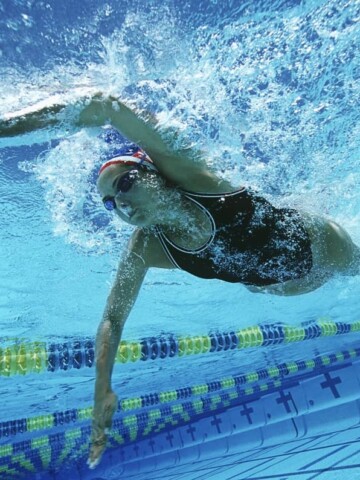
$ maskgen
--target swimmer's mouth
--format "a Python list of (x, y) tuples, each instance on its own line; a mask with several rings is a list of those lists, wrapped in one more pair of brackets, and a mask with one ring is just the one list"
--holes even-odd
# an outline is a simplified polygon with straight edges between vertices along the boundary
[(131, 219), (135, 214), (137, 211), (137, 209), (131, 209), (130, 207), (126, 206), (122, 207), (120, 207), (119, 210), (127, 219)]

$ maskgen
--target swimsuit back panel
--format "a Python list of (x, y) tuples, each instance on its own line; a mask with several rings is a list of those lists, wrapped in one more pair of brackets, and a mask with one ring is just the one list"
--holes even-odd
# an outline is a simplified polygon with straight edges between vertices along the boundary
[(238, 282), (251, 285), (264, 286), (300, 278), (307, 274), (312, 266), (312, 256), (310, 239), (299, 214), (294, 209), (279, 209), (273, 206), (265, 199), (246, 189), (235, 192), (223, 194), (198, 194), (190, 192), (183, 192), (187, 197), (201, 204), (213, 219), (215, 227), (214, 237), (204, 249), (192, 251), (183, 249), (172, 242), (158, 229), (159, 238), (166, 253), (175, 266), (201, 278), (215, 278), (230, 282)]

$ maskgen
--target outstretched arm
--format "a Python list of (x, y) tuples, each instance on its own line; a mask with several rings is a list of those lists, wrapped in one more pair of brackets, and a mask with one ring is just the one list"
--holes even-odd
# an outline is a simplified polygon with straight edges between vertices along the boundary
[(56, 99), (50, 99), (50, 101), (42, 102), (28, 108), (6, 114), (0, 121), (0, 137), (11, 137), (28, 133), (33, 131), (58, 125), (60, 122), (59, 113), (65, 109), (65, 105), (54, 101)]
[(163, 136), (154, 117), (141, 115), (127, 106), (115, 97), (92, 93), (71, 104), (67, 104), (60, 98), (56, 96), (28, 108), (5, 115), (0, 121), (0, 137), (13, 136), (31, 132), (35, 130), (58, 126), (62, 124), (71, 124), (75, 127), (91, 127), (111, 124), (120, 131), (130, 140), (142, 147), (150, 156), (163, 176), (184, 189), (207, 192), (220, 192), (229, 191), (233, 189), (229, 183), (218, 178), (214, 173), (210, 172), (200, 154), (192, 148), (179, 149), (175, 147), (176, 141), (176, 132)]
[(96, 341), (96, 374), (91, 446), (88, 464), (93, 469), (99, 462), (106, 446), (106, 430), (111, 427), (113, 415), (117, 407), (117, 398), (111, 387), (111, 377), (114, 363), (123, 328), (127, 318), (135, 302), (147, 271), (149, 267), (167, 268), (174, 268), (166, 256), (156, 237), (145, 233), (140, 228), (132, 236), (126, 253), (120, 262), (115, 280), (108, 298), (103, 317), (98, 329)]
[(162, 134), (155, 118), (148, 115), (141, 115), (114, 97), (104, 97), (100, 95), (95, 95), (89, 104), (84, 108), (79, 117), (79, 125), (90, 126), (96, 124), (110, 123), (130, 140), (142, 147), (149, 155), (162, 175), (166, 178), (184, 189), (202, 192), (221, 192), (234, 190), (231, 184), (219, 178), (209, 170), (200, 153), (192, 148), (175, 148), (177, 132)]
[(120, 262), (115, 281), (109, 295), (103, 317), (98, 329), (96, 341), (96, 375), (93, 416), (91, 446), (88, 464), (93, 469), (99, 462), (106, 446), (106, 430), (111, 427), (113, 415), (117, 407), (117, 398), (111, 387), (111, 377), (114, 363), (124, 324), (135, 302), (147, 270), (147, 263), (143, 256), (144, 245), (141, 231), (136, 231), (132, 238), (127, 252)]

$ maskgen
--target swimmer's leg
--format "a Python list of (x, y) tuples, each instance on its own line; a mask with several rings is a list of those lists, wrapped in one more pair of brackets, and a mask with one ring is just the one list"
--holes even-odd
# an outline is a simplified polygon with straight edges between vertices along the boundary
[(344, 275), (356, 275), (360, 273), (360, 250), (358, 246), (354, 244), (350, 236), (347, 231), (334, 221), (315, 215), (304, 214), (303, 219), (311, 239), (313, 256), (313, 270), (321, 272), (327, 276), (331, 276), (339, 274)]
[(353, 276), (360, 275), (360, 249), (357, 245), (353, 244), (353, 260), (351, 265), (348, 270), (348, 271), (344, 274)]
[(353, 242), (349, 234), (339, 225), (333, 221), (329, 221), (327, 227), (328, 252), (333, 264), (335, 272), (345, 275), (355, 276), (360, 274), (360, 248), (355, 244)]

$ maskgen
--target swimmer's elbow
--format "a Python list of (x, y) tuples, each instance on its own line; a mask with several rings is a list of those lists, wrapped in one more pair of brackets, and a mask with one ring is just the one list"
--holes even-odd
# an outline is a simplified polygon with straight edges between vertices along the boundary
[(83, 97), (77, 104), (80, 108), (78, 115), (74, 122), (76, 126), (83, 127), (97, 127), (109, 124), (114, 124), (114, 119), (122, 104), (114, 97), (106, 95), (100, 92), (99, 92), (91, 96)]

